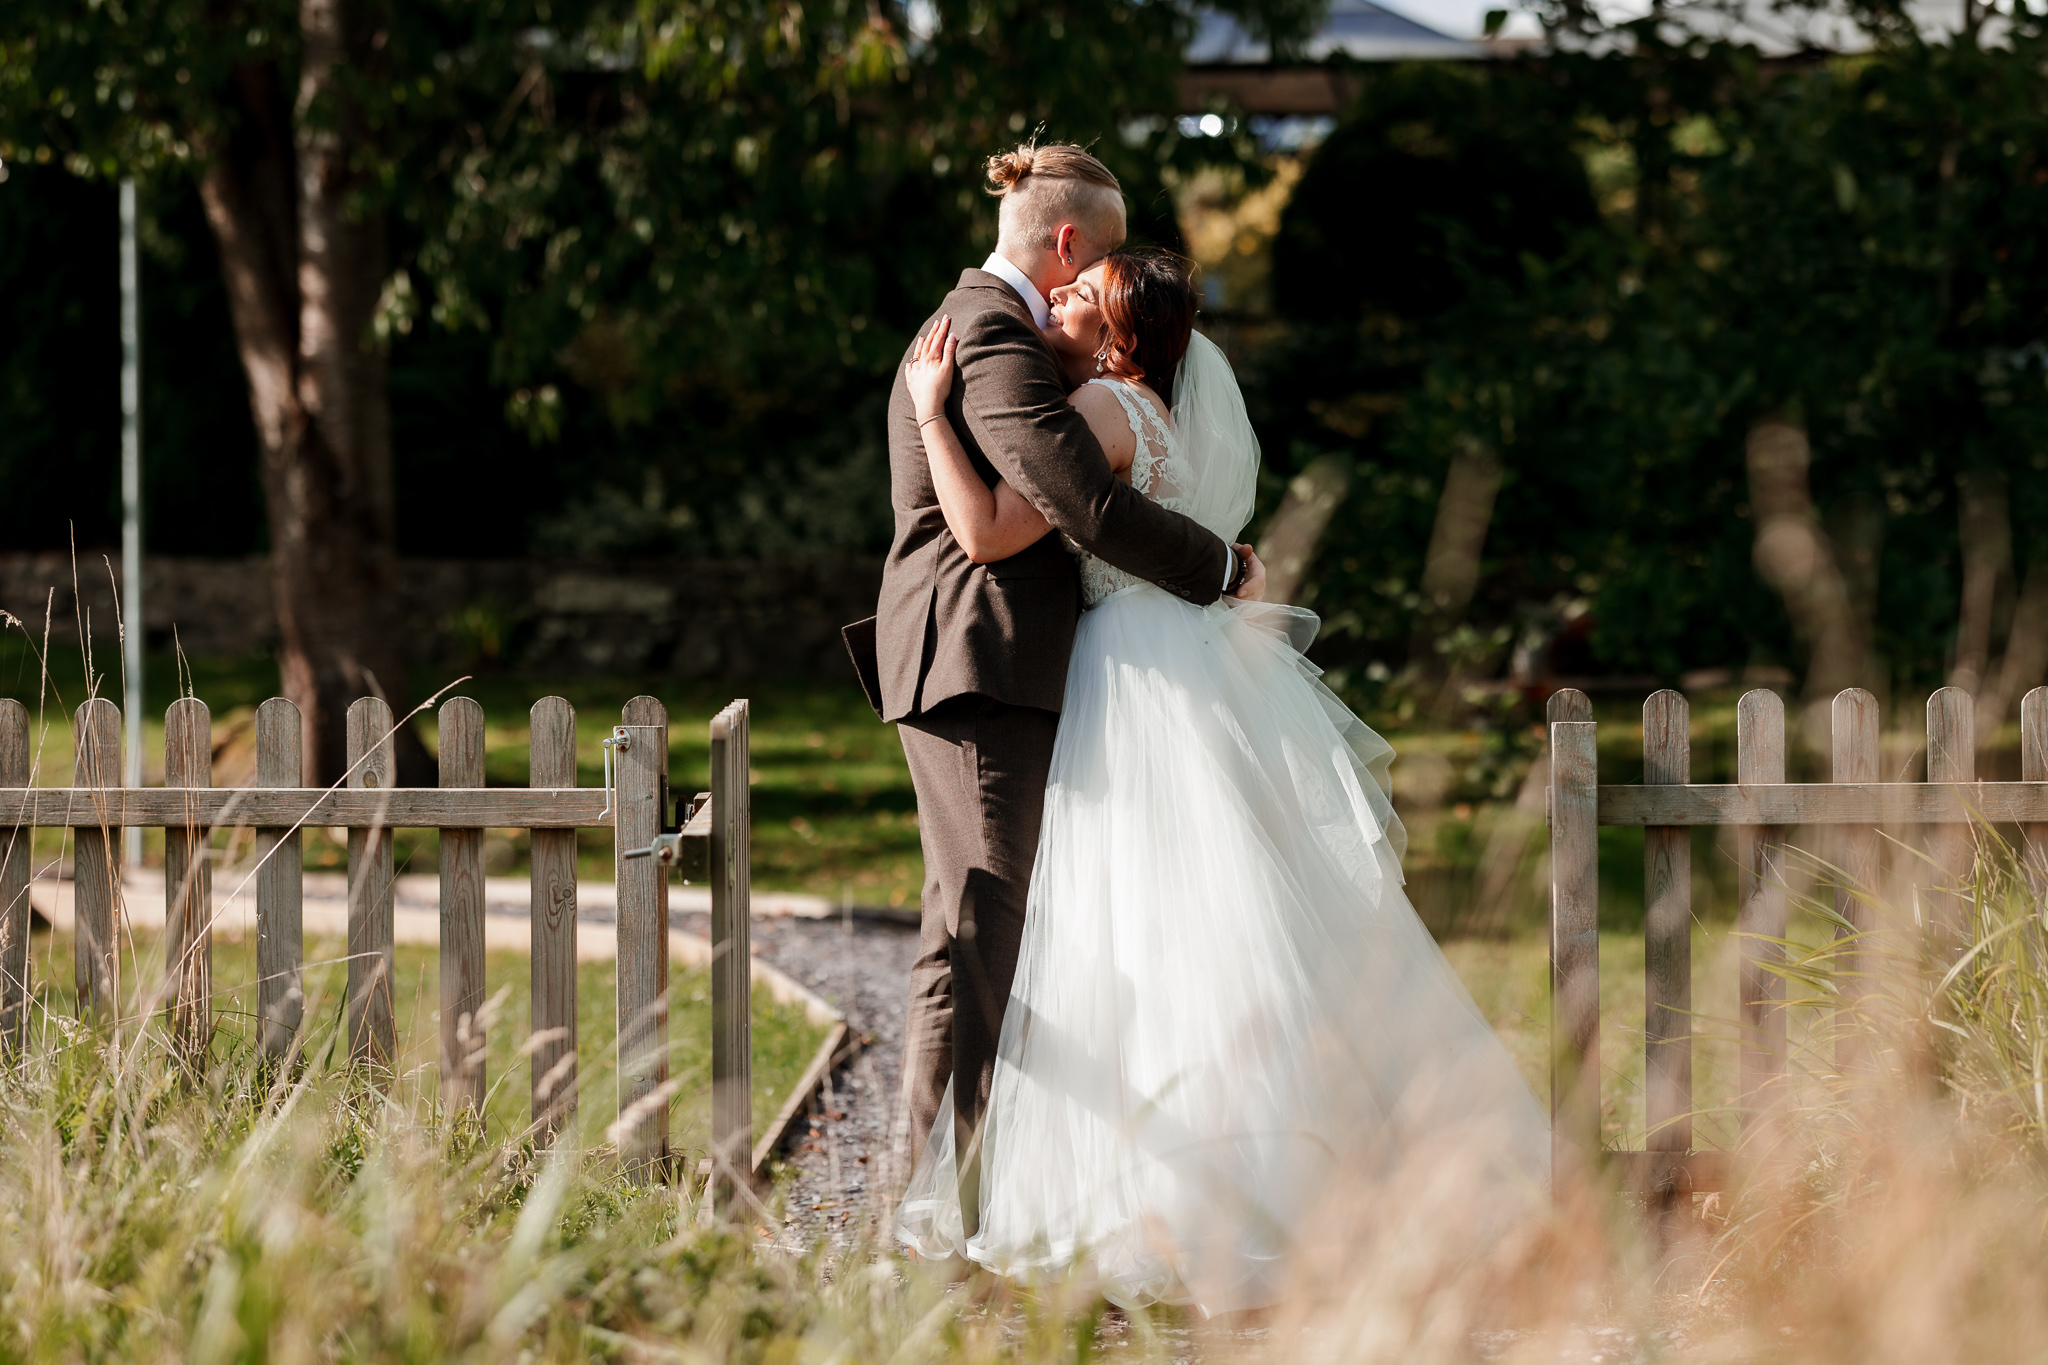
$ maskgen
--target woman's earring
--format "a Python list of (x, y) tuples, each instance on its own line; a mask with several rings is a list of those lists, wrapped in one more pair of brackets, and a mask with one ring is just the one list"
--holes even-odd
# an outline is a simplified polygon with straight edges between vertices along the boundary
[(1095, 356), (1096, 363), (1095, 368), (1095, 374), (1100, 375), (1104, 372), (1106, 352), (1106, 350), (1098, 351)]

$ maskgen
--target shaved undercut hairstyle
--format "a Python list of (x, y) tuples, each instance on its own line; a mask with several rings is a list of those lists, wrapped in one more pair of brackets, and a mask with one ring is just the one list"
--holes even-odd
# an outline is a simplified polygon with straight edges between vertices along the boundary
[(1051, 249), (1058, 224), (1071, 221), (1102, 247), (1115, 247), (1122, 241), (1118, 227), (1122, 198), (1120, 185), (1113, 173), (1083, 148), (1068, 143), (1027, 144), (989, 157), (986, 170), (990, 193), (1000, 196), (999, 245)]

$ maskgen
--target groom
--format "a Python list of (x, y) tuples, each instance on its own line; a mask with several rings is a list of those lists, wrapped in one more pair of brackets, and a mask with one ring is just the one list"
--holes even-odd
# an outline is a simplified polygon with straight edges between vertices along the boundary
[[(898, 727), (916, 792), (925, 864), (920, 951), (912, 970), (902, 1081), (913, 1153), (923, 1147), (949, 1081), (953, 1084), (962, 1210), (970, 1236), (978, 1226), (978, 1138), (1019, 949), (1048, 772), (1080, 602), (1077, 564), (1056, 534), (1001, 562), (973, 565), (946, 527), (901, 366), (887, 415), (896, 534), (885, 565), (877, 616), (847, 628), (848, 643), (876, 711)], [(1125, 208), (1118, 180), (1099, 161), (1075, 145), (1025, 145), (991, 159), (989, 173), (1001, 194), (998, 247), (980, 269), (965, 270), (933, 319), (951, 317), (959, 370), (946, 415), (984, 481), (1004, 479), (1083, 549), (1198, 606), (1260, 583), (1265, 571), (1247, 546), (1229, 546), (1199, 525), (1142, 497), (1112, 474), (1101, 447), (1073, 407), (1051, 349), (1042, 338), (1051, 290), (1068, 284), (1125, 239)]]

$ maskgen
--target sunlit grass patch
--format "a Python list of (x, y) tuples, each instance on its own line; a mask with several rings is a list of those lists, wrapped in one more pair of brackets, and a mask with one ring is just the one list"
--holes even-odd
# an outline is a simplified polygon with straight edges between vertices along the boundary
[[(686, 797), (709, 786), (708, 720), (737, 695), (752, 699), (754, 884), (765, 890), (795, 890), (868, 905), (916, 906), (924, 874), (913, 792), (895, 728), (880, 723), (853, 682), (722, 683), (639, 677), (537, 677), (491, 673), (458, 684), (449, 694), (477, 698), (486, 713), (486, 783), (493, 786), (525, 786), (529, 777), (530, 707), (543, 696), (564, 695), (577, 710), (578, 784), (594, 788), (602, 784), (602, 748), (626, 700), (644, 693), (659, 697), (670, 713), (671, 794)], [(47, 679), (17, 631), (0, 638), (0, 692), (29, 706), (38, 785), (70, 785), (73, 749), (71, 716), (86, 694), (76, 647), (54, 650)], [(254, 774), (253, 708), (278, 690), (275, 666), (266, 660), (186, 660), (185, 675), (212, 713), (216, 786), (247, 784)], [(162, 712), (175, 697), (176, 659), (152, 655), (144, 731), (144, 783), (162, 783)], [(491, 830), (484, 841), (488, 873), (515, 876), (529, 867), (530, 842), (524, 830)], [(394, 855), (400, 871), (427, 872), (437, 867), (438, 836), (433, 830), (395, 830)], [(609, 881), (615, 869), (610, 831), (592, 828), (578, 834), (579, 875)], [(336, 871), (346, 865), (345, 840), (313, 827), (303, 841), (306, 867)], [(44, 830), (35, 837), (39, 866), (64, 857), (62, 831)], [(415, 693), (422, 696), (453, 683), (455, 674), (415, 676)], [(430, 752), (436, 748), (436, 725), (431, 711), (412, 722)], [(146, 861), (162, 863), (161, 829), (144, 833)], [(102, 679), (102, 693), (119, 702), (118, 679)]]
[(448, 1121), (415, 1071), (381, 1079), (337, 1060), (331, 1013), (314, 1010), (299, 1066), (275, 1068), (226, 1035), (203, 1071), (181, 1065), (155, 1029), (98, 1029), (39, 1008), (29, 1044), (0, 1089), (0, 1359), (27, 1361), (213, 1362), (279, 1360), (542, 1362), (649, 1360), (796, 1362), (1068, 1361), (1090, 1353), (1099, 1312), (1085, 1293), (1020, 1298), (986, 1282), (967, 1295), (867, 1246), (843, 1257), (776, 1251), (752, 1211), (735, 1225), (713, 1219), (690, 1184), (634, 1186), (611, 1153), (563, 1141), (549, 1154)]
[[(529, 1031), (530, 959), (521, 953), (486, 954), (486, 1137), (492, 1141), (515, 1140), (530, 1124), (532, 1065), (521, 1053)], [(680, 1153), (708, 1152), (710, 1113), (710, 979), (707, 969), (673, 966), (670, 979), (670, 1077), (680, 1085), (671, 1105), (671, 1143)], [(593, 961), (579, 964), (577, 1003), (580, 1142), (589, 1147), (603, 1146), (606, 1128), (617, 1118), (616, 994), (613, 962)], [(398, 1053), (392, 1060), (393, 1084), (431, 1104), (439, 1085), (439, 953), (432, 945), (400, 944), (395, 948), (394, 1008)], [(752, 1000), (754, 1106), (758, 1124), (776, 1113), (824, 1040), (826, 1030), (757, 985)], [(229, 1057), (247, 1049), (256, 1030), (257, 972), (254, 939), (220, 937), (214, 943), (215, 1057)], [(307, 1038), (335, 1054), (317, 1059), (323, 1067), (346, 1063), (341, 1022), (347, 973), (344, 942), (314, 938), (306, 944)], [(38, 936), (32, 948), (33, 1008), (45, 1019), (68, 1019), (76, 1011), (71, 934)], [(137, 933), (125, 937), (121, 978), (130, 1015), (161, 980), (162, 954), (157, 934)], [(161, 1029), (159, 1020), (132, 1020), (128, 1026)]]

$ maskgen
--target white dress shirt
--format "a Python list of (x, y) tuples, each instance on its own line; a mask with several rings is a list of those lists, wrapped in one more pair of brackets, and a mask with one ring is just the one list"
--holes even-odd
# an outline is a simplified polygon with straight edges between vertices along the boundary
[[(1025, 273), (1000, 253), (991, 253), (981, 269), (1007, 282), (1018, 294), (1029, 310), (1036, 325), (1043, 331), (1049, 326), (1049, 306), (1045, 298)], [(1235, 551), (1226, 546), (1226, 566), (1222, 589), (1227, 593), (1239, 566)]]
[(1037, 327), (1042, 331), (1049, 326), (1049, 305), (1026, 274), (1000, 253), (991, 253), (982, 267), (985, 272), (996, 275), (1014, 288), (1027, 306)]

